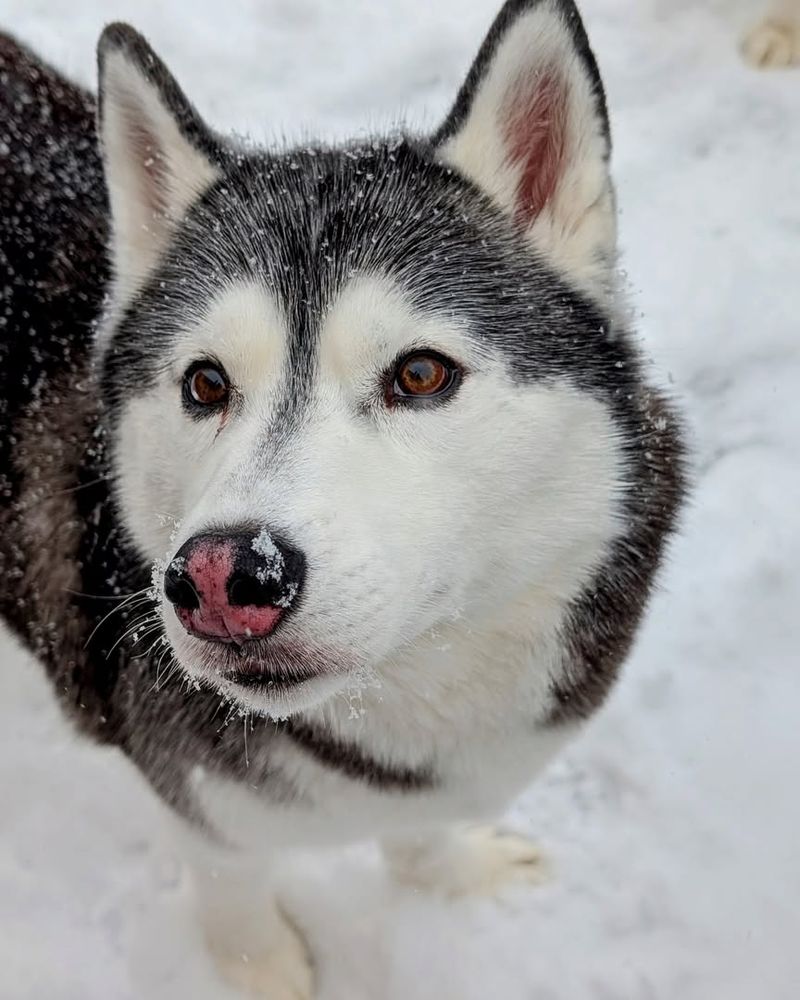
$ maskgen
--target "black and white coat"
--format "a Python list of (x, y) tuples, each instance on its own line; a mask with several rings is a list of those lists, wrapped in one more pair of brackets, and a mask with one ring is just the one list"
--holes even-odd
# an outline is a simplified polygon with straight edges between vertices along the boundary
[[(524, 841), (457, 824), (492, 821), (600, 704), (610, 688), (634, 637), (683, 493), (681, 438), (671, 405), (647, 380), (618, 299), (609, 131), (601, 80), (577, 11), (570, 0), (510, 0), (499, 14), (446, 121), (434, 136), (399, 134), (341, 148), (251, 149), (211, 133), (143, 39), (126, 26), (109, 26), (100, 41), (100, 101), (73, 86), (7, 37), (0, 41), (0, 287), (0, 365), (6, 377), (0, 403), (0, 603), (4, 617), (47, 668), (58, 697), (84, 732), (127, 753), (171, 808), (197, 872), (202, 917), (219, 962), (233, 980), (273, 998), (311, 995), (311, 971), (302, 943), (269, 896), (269, 864), (282, 848), (379, 836), (401, 877), (459, 893), (535, 872), (536, 851)], [(163, 593), (163, 570), (187, 539), (244, 525), (279, 531), (302, 548), (308, 571), (303, 593), (277, 632), (246, 653), (271, 682), (246, 688), (230, 678), (236, 652), (188, 633)], [(383, 386), (398, 356), (424, 347), (458, 358), (460, 382), (452, 397), (433, 407), (392, 406)], [(209, 356), (229, 373), (238, 401), (223, 413), (194, 413), (180, 392), (183, 372)]]

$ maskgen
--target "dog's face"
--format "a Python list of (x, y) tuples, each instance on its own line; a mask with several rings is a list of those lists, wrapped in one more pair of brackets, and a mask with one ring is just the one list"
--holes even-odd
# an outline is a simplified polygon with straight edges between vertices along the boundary
[(525, 5), (496, 24), (449, 119), (431, 140), (400, 139), (337, 150), (300, 150), (277, 156), (227, 146), (206, 130), (163, 67), (130, 28), (111, 27), (101, 42), (101, 131), (112, 211), (116, 284), (103, 350), (104, 386), (112, 417), (112, 458), (125, 525), (143, 556), (156, 562), (167, 639), (183, 668), (255, 710), (281, 716), (322, 701), (362, 672), (421, 650), (444, 622), (482, 631), (528, 593), (561, 606), (580, 591), (614, 535), (622, 452), (612, 430), (613, 393), (625, 385), (626, 347), (607, 336), (603, 305), (614, 254), (612, 196), (606, 168), (607, 136), (599, 79), (566, 2)]

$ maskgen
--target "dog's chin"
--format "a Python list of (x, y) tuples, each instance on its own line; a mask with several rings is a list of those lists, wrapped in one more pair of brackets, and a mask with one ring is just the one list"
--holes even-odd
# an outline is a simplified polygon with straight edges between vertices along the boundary
[(244, 711), (279, 719), (319, 706), (352, 682), (353, 667), (338, 652), (322, 650), (298, 643), (254, 642), (241, 647), (211, 642), (182, 633), (168, 638), (178, 662), (188, 676), (217, 691)]

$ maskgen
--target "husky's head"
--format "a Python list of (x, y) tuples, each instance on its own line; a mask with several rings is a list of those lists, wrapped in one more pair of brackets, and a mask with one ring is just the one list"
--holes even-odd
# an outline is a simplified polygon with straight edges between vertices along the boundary
[(618, 531), (619, 495), (626, 477), (625, 450), (613, 428), (614, 396), (626, 391), (637, 365), (625, 338), (611, 333), (615, 232), (607, 121), (601, 82), (577, 12), (569, 0), (513, 0), (501, 11), (444, 125), (431, 137), (396, 136), (337, 148), (300, 148), (278, 153), (255, 151), (212, 134), (142, 38), (126, 26), (110, 26), (100, 41), (100, 131), (112, 215), (114, 288), (101, 350), (106, 398), (112, 416), (114, 469), (125, 526), (141, 554), (161, 564), (159, 584), (167, 637), (182, 668), (252, 708), (280, 716), (321, 702), (366, 668), (390, 670), (399, 658), (424, 655), (436, 630), (451, 625), (480, 634), (502, 619), (508, 628), (535, 629), (533, 601), (553, 619), (584, 589)]

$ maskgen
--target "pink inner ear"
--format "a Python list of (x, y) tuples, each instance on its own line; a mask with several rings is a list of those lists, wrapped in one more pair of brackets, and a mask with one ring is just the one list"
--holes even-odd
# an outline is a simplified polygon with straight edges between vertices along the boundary
[(532, 77), (521, 79), (511, 91), (508, 100), (509, 110), (503, 130), (510, 161), (522, 166), (516, 194), (515, 218), (526, 227), (532, 223), (555, 193), (564, 165), (566, 146), (566, 124), (567, 90), (563, 78), (553, 71), (539, 73)]

